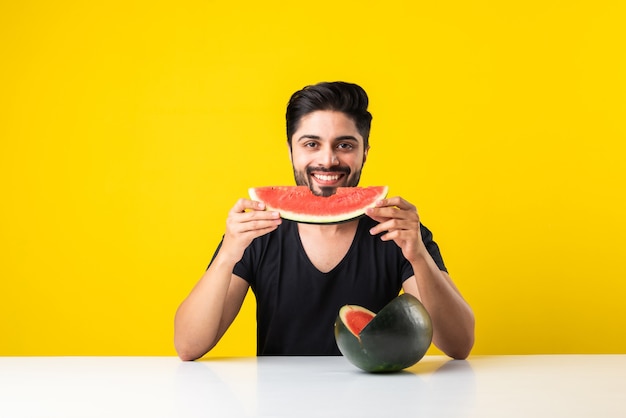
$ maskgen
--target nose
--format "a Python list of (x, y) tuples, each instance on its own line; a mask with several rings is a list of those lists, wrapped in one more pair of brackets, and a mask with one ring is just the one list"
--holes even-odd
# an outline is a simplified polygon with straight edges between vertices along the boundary
[(325, 151), (324, 156), (322, 161), (324, 166), (328, 167), (338, 165), (339, 163), (338, 158), (334, 149), (330, 148)]

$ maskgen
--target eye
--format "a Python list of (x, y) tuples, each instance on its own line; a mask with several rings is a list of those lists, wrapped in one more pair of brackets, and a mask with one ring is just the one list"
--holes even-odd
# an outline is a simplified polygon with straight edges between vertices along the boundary
[(338, 149), (344, 150), (348, 151), (353, 149), (354, 148), (353, 144), (345, 142), (346, 143), (339, 143), (337, 146)]
[(314, 148), (317, 147), (317, 143), (314, 141), (304, 142), (304, 147), (310, 148)]

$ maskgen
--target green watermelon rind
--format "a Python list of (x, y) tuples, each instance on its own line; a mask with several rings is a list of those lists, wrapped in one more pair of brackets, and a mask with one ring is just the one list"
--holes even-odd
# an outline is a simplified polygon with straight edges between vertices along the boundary
[(356, 337), (344, 323), (340, 312), (335, 323), (334, 331), (337, 345), (341, 353), (353, 364), (366, 372), (379, 373), (387, 373), (400, 371), (417, 363), (423, 358), (432, 343), (433, 331), (431, 318), (425, 308), (418, 299), (409, 294), (404, 293), (393, 300), (382, 309), (361, 331)]
[[(388, 186), (371, 186), (363, 188), (358, 187), (352, 188), (341, 188), (345, 190), (352, 189), (358, 190), (361, 189), (380, 189), (380, 191), (357, 209), (335, 214), (326, 214), (322, 215), (310, 213), (301, 213), (286, 209), (277, 204), (274, 204), (266, 201), (257, 194), (257, 190), (268, 189), (267, 187), (255, 188), (249, 188), (248, 193), (252, 200), (264, 202), (266, 205), (266, 210), (275, 211), (279, 212), (281, 218), (301, 223), (316, 224), (332, 224), (346, 222), (362, 217), (368, 208), (375, 206), (377, 201), (386, 197), (388, 192)], [(297, 186), (277, 186), (268, 188), (277, 191), (281, 190), (289, 191), (296, 190)], [(316, 196), (309, 191), (310, 195), (298, 196), (302, 198), (315, 199), (328, 199), (328, 198)]]

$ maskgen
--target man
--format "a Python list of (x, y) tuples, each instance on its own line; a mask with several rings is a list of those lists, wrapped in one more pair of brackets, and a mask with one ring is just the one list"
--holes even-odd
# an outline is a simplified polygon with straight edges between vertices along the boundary
[[(468, 357), (474, 342), (474, 315), (449, 276), (432, 235), (421, 223), (415, 207), (399, 196), (381, 200), (361, 219), (334, 225), (301, 224), (281, 219), (278, 213), (266, 210), (262, 203), (241, 198), (229, 212), (224, 237), (207, 270), (177, 311), (175, 321), (175, 347), (182, 360), (198, 359), (215, 346), (236, 316), (250, 287), (257, 298), (257, 355), (339, 355), (333, 333), (333, 324), (340, 307), (346, 304), (360, 305), (377, 312), (402, 290), (417, 297), (427, 309), (433, 322), (433, 343), (451, 358)], [(355, 84), (335, 82), (308, 86), (292, 95), (287, 108), (287, 136), (296, 184), (308, 186), (316, 195), (331, 195), (337, 187), (356, 187), (369, 150), (369, 134), (372, 116), (368, 111), (368, 97), (364, 90)]]

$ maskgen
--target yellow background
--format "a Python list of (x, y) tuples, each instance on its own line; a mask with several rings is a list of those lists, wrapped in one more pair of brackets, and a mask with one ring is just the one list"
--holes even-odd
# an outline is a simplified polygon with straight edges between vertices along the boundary
[[(374, 120), (370, 153), (360, 185), (388, 184), (392, 195), (401, 195), (418, 206), (424, 223), (435, 232), (451, 274), (477, 314), (477, 340), (473, 354), (518, 353), (626, 353), (625, 268), (626, 10), (622, 0), (418, 1), (217, 2), (213, 1), (23, 1), (0, 4), (0, 182), (0, 355), (174, 355), (172, 338), (174, 310), (203, 272), (221, 236), (228, 208), (252, 186), (293, 183), (284, 135), (284, 110), (289, 94), (307, 84), (335, 80), (358, 82), (369, 92)], [(211, 355), (252, 355), (255, 351), (254, 300), (249, 297), (239, 318)]]

